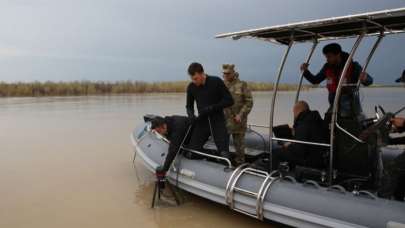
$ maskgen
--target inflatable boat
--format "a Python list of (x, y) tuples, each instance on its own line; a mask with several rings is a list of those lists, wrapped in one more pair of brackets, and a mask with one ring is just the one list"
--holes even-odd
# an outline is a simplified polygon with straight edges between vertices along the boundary
[[(369, 118), (343, 118), (339, 109), (339, 100), (343, 88), (350, 87), (356, 95), (360, 87), (360, 82), (349, 84), (341, 76), (337, 87), (335, 100), (332, 107), (330, 126), (330, 143), (322, 143), (301, 141), (275, 136), (273, 132), (274, 111), (279, 84), (286, 59), (292, 46), (297, 43), (311, 42), (313, 44), (306, 59), (308, 64), (318, 43), (325, 40), (355, 38), (355, 42), (351, 50), (347, 61), (342, 71), (342, 75), (346, 75), (354, 55), (363, 38), (367, 36), (377, 37), (363, 66), (364, 73), (381, 39), (387, 36), (405, 32), (405, 8), (400, 8), (375, 12), (309, 21), (222, 34), (216, 38), (231, 38), (235, 40), (242, 38), (255, 38), (284, 46), (286, 50), (275, 78), (275, 87), (271, 99), (269, 126), (264, 126), (268, 133), (264, 134), (254, 130), (254, 125), (246, 134), (246, 145), (247, 163), (234, 168), (228, 159), (218, 156), (215, 152), (215, 146), (209, 140), (202, 151), (190, 150), (182, 146), (182, 150), (188, 152), (178, 154), (167, 174), (168, 181), (179, 188), (207, 199), (227, 206), (231, 209), (260, 220), (270, 220), (296, 227), (405, 227), (405, 203), (400, 201), (380, 198), (376, 193), (381, 184), (381, 176), (384, 170), (384, 164), (395, 159), (405, 151), (403, 146), (388, 145), (392, 128), (389, 122), (398, 112), (385, 112), (381, 106), (376, 105), (376, 116)], [(141, 158), (146, 168), (152, 172), (163, 163), (167, 154), (169, 142), (165, 137), (150, 129), (152, 116), (145, 116), (144, 121), (139, 124), (132, 133), (131, 137), (137, 158)], [(297, 166), (290, 170), (288, 165), (277, 168), (272, 167), (272, 152), (277, 149), (280, 142), (298, 143), (322, 146), (328, 151), (325, 167), (319, 168)], [(299, 100), (303, 77), (301, 75), (295, 101)], [(194, 156), (184, 156), (188, 153)]]

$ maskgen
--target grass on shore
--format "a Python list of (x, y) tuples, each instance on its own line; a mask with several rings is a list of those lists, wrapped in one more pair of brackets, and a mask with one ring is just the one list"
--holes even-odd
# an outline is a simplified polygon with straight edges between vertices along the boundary
[[(168, 93), (185, 92), (187, 86), (189, 82), (187, 81), (159, 82), (126, 81), (114, 82), (106, 82), (102, 81), (98, 82), (83, 81), (65, 82), (49, 82), (24, 82), (10, 83), (0, 82), (0, 97), (29, 97), (52, 96), (75, 96), (98, 95), (126, 94), (149, 93)], [(270, 91), (274, 88), (273, 83), (253, 82), (247, 82), (252, 91)], [(295, 90), (298, 86), (290, 84), (281, 84), (279, 89), (284, 91)], [(307, 85), (305, 88), (309, 88)]]

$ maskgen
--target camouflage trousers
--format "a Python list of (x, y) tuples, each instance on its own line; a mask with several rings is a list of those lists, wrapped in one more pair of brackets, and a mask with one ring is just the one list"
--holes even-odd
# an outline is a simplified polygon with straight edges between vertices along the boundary
[(240, 133), (239, 132), (237, 133), (232, 133), (233, 143), (235, 150), (236, 154), (235, 156), (235, 160), (234, 160), (237, 165), (241, 164), (245, 162), (245, 142), (244, 144), (245, 138), (245, 134), (244, 132)]

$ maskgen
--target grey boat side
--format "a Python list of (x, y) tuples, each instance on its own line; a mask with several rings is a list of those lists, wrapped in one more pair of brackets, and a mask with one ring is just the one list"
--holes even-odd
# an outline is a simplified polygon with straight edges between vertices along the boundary
[[(270, 220), (296, 227), (405, 227), (405, 204), (400, 202), (381, 199), (366, 195), (355, 195), (349, 192), (325, 188), (312, 184), (304, 184), (286, 180), (277, 179), (264, 194), (263, 217)], [(229, 205), (226, 196), (227, 184), (232, 175), (232, 171), (224, 171), (225, 165), (204, 160), (191, 160), (184, 158), (180, 155), (177, 159), (181, 164), (177, 181), (177, 171), (172, 167), (168, 174), (169, 182), (177, 183), (179, 188), (199, 196), (224, 205)], [(131, 133), (131, 137), (137, 157), (141, 158), (146, 168), (153, 173), (157, 166), (161, 165), (165, 159), (168, 145), (164, 139), (149, 131), (147, 123), (143, 123)], [(254, 213), (257, 205), (255, 199), (235, 192), (233, 199), (234, 209)], [(262, 182), (259, 177), (248, 175), (239, 177), (238, 186), (252, 192), (258, 192)]]

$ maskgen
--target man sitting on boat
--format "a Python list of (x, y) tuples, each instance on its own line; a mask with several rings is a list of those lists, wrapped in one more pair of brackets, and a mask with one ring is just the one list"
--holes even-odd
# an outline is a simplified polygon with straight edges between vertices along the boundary
[[(324, 143), (328, 143), (327, 131), (323, 121), (318, 111), (314, 111), (310, 110), (309, 105), (304, 101), (299, 101), (294, 105), (293, 112), (294, 116), (293, 135), (293, 139), (307, 142)], [(282, 149), (276, 150), (273, 151), (273, 167), (278, 167), (279, 162), (288, 162), (291, 167), (296, 165), (313, 167), (314, 168), (320, 168), (324, 167), (324, 154), (325, 150), (324, 147), (297, 143), (283, 144)]]
[[(293, 110), (294, 116), (293, 139), (307, 142), (324, 143), (328, 143), (327, 131), (321, 116), (320, 116), (318, 111), (314, 111), (310, 110), (308, 103), (304, 101), (298, 101), (294, 106)], [(300, 165), (303, 166), (307, 166), (315, 168), (322, 168), (324, 165), (324, 156), (325, 148), (320, 146), (295, 143), (284, 143), (282, 149), (273, 151), (273, 167), (277, 168), (279, 163), (280, 162), (284, 161), (288, 162), (290, 166)]]
[[(328, 99), (330, 107), (327, 113), (330, 113), (335, 97), (340, 77), (345, 64), (349, 56), (348, 52), (344, 52), (339, 44), (335, 43), (327, 44), (323, 49), (323, 53), (327, 61), (318, 74), (314, 75), (308, 70), (308, 63), (303, 63), (300, 68), (303, 72), (303, 76), (310, 82), (313, 84), (318, 84), (322, 82), (326, 79), (328, 92), (329, 92)], [(342, 116), (357, 116), (362, 112), (359, 97), (354, 95), (354, 91), (356, 90), (356, 84), (359, 79), (363, 85), (368, 86), (372, 84), (373, 80), (371, 76), (364, 72), (362, 72), (362, 68), (359, 63), (353, 61), (350, 65), (348, 71), (345, 84), (352, 84), (352, 86), (343, 88), (340, 100), (340, 112)]]
[(163, 136), (165, 136), (170, 142), (166, 159), (163, 166), (159, 166), (156, 170), (157, 173), (164, 173), (168, 171), (176, 155), (179, 151), (182, 143), (186, 135), (186, 133), (190, 126), (190, 122), (188, 118), (183, 116), (167, 116), (163, 118), (161, 117), (155, 117), (152, 121), (151, 129), (155, 130), (157, 132)]
[(229, 150), (229, 136), (226, 127), (224, 112), (224, 108), (231, 107), (234, 103), (233, 98), (222, 80), (218, 77), (206, 75), (204, 72), (203, 66), (199, 63), (191, 63), (188, 69), (188, 73), (192, 81), (187, 88), (187, 98), (186, 107), (188, 116), (193, 122), (196, 118), (194, 111), (194, 103), (197, 103), (198, 115), (198, 119), (195, 123), (194, 130), (192, 131), (189, 145), (190, 149), (202, 151), (203, 145), (207, 142), (210, 135), (213, 139), (220, 155), (231, 160), (231, 156)]

